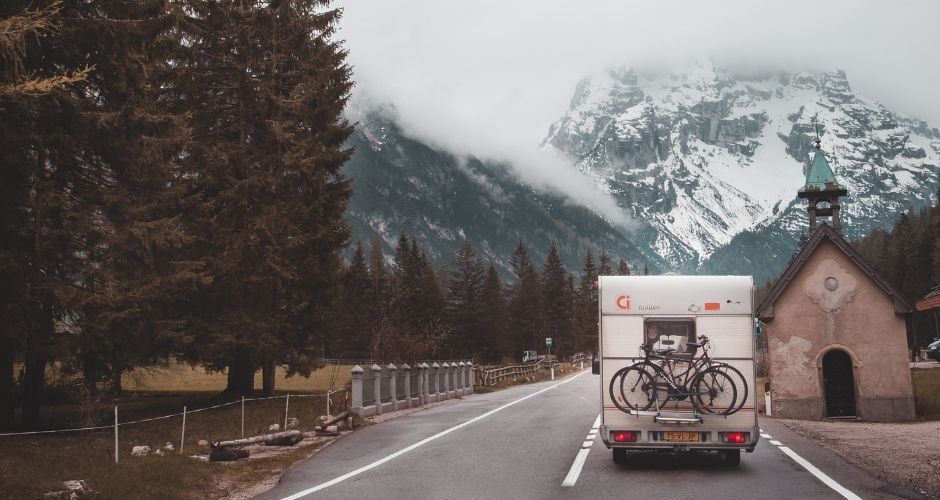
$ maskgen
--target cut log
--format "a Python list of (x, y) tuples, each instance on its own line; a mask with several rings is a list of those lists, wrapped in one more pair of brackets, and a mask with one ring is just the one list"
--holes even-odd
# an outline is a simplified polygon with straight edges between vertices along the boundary
[(268, 446), (290, 446), (294, 445), (298, 443), (304, 439), (303, 432), (297, 431), (293, 434), (281, 433), (285, 435), (270, 439), (271, 440), (265, 440), (263, 443)]
[(322, 426), (324, 427), (335, 424), (335, 423), (348, 417), (348, 412), (343, 412), (338, 415), (334, 416), (330, 419), (324, 422), (323, 422)]
[(299, 430), (291, 430), (287, 431), (261, 435), (252, 437), (226, 441), (221, 441), (210, 445), (213, 449), (217, 448), (236, 447), (260, 443), (268, 444), (269, 442), (276, 443), (274, 442), (290, 441), (292, 438), (297, 440), (289, 444), (295, 444), (303, 438), (303, 433)]
[(244, 449), (238, 449), (230, 447), (213, 447), (210, 449), (209, 456), (209, 462), (230, 461), (235, 461), (249, 456), (249, 451)]

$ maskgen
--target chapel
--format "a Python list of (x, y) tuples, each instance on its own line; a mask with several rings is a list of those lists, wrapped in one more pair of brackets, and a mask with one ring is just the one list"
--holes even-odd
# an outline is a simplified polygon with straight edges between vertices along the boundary
[(841, 418), (887, 421), (912, 420), (915, 413), (907, 336), (911, 307), (842, 236), (839, 199), (848, 193), (838, 182), (817, 138), (815, 152), (803, 187), (797, 195), (806, 200), (809, 219), (808, 237), (757, 309), (756, 316), (766, 325), (772, 414), (777, 417), (815, 420)]

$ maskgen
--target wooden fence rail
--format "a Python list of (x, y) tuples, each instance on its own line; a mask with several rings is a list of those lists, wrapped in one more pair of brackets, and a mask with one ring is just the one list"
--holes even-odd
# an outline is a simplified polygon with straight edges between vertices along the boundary
[(511, 365), (490, 369), (478, 369), (474, 370), (477, 384), (486, 386), (493, 385), (504, 379), (515, 379), (521, 377), (533, 375), (545, 369), (549, 366), (549, 362), (545, 360), (539, 360), (537, 361), (528, 363)]

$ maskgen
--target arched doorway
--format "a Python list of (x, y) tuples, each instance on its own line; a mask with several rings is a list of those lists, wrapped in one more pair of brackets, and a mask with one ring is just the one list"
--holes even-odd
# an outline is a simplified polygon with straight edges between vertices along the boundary
[(826, 413), (827, 418), (850, 417), (856, 416), (854, 374), (852, 359), (844, 350), (834, 349), (825, 354), (822, 361), (823, 381), (825, 395)]

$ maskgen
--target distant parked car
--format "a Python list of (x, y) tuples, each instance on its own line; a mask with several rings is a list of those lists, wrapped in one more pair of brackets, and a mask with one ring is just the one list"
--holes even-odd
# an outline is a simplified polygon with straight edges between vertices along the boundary
[(937, 340), (928, 345), (927, 352), (928, 357), (932, 358), (936, 361), (940, 362), (940, 340)]

